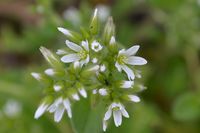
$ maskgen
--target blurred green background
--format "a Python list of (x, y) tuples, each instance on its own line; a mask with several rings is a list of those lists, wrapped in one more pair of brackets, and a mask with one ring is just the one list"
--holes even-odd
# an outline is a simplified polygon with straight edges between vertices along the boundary
[(38, 120), (33, 119), (34, 113), (38, 106), (43, 95), (41, 87), (29, 74), (33, 71), (40, 72), (49, 67), (39, 51), (41, 45), (55, 51), (57, 48), (64, 47), (64, 36), (57, 31), (56, 27), (63, 26), (69, 29), (78, 30), (81, 26), (87, 26), (94, 8), (98, 6), (102, 24), (104, 24), (107, 17), (112, 14), (116, 25), (117, 39), (128, 48), (134, 44), (139, 44), (141, 48), (138, 55), (145, 57), (148, 61), (147, 65), (141, 68), (143, 76), (142, 80), (144, 84), (148, 89), (140, 94), (142, 102), (135, 104), (130, 104), (127, 108), (131, 117), (127, 119), (124, 118), (122, 126), (118, 128), (115, 127), (112, 120), (106, 132), (114, 133), (200, 133), (200, 31), (200, 0), (0, 0), (0, 133), (74, 133), (72, 126), (76, 128), (81, 133), (101, 133), (101, 117), (98, 113), (101, 109), (90, 108), (87, 100), (83, 100), (73, 105), (73, 116), (74, 121), (71, 127), (71, 123), (66, 114), (60, 123), (54, 123), (52, 115), (47, 113)]

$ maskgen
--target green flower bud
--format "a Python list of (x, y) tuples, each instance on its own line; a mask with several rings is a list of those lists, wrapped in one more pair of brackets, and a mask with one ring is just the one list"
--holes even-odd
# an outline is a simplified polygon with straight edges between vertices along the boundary
[(91, 34), (96, 35), (98, 31), (98, 11), (99, 10), (95, 9), (93, 17), (90, 24), (90, 30)]
[(40, 47), (40, 50), (43, 55), (48, 62), (51, 66), (57, 69), (62, 69), (63, 67), (63, 65), (60, 61), (58, 57), (49, 50), (48, 49), (44, 47)]
[(76, 32), (70, 30), (60, 27), (58, 27), (58, 30), (63, 33), (63, 34), (67, 36), (68, 40), (69, 40), (76, 43), (80, 43), (82, 40), (82, 39), (81, 35)]
[(31, 73), (31, 74), (36, 80), (45, 85), (49, 85), (51, 82), (50, 78), (49, 80), (48, 78), (49, 77), (47, 77), (43, 74), (38, 73), (34, 72)]
[(112, 17), (109, 17), (105, 26), (104, 31), (103, 38), (104, 42), (106, 45), (110, 43), (111, 37), (115, 35), (115, 25), (114, 25)]

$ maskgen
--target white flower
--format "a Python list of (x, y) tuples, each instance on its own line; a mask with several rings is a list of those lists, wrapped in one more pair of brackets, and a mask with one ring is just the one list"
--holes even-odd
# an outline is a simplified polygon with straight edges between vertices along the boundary
[(94, 64), (98, 62), (98, 59), (97, 58), (93, 58), (92, 61), (93, 65)]
[(103, 130), (105, 131), (107, 126), (108, 125), (104, 122), (110, 119), (113, 112), (113, 114), (114, 122), (117, 128), (118, 127), (122, 124), (122, 116), (127, 117), (125, 118), (129, 118), (129, 114), (128, 113), (125, 109), (123, 105), (121, 103), (117, 103), (113, 102), (108, 108), (108, 109), (104, 116), (103, 123), (103, 127), (104, 125)]
[(38, 107), (38, 108), (35, 113), (34, 118), (37, 119), (44, 114), (44, 113), (47, 109), (49, 105), (50, 104), (48, 104), (44, 102)]
[(50, 76), (54, 76), (55, 74), (56, 73), (54, 69), (50, 68), (48, 69), (47, 69), (43, 72), (47, 75)]
[(138, 96), (134, 95), (128, 95), (129, 100), (133, 101), (131, 102), (137, 102), (135, 103), (140, 102), (140, 98)]
[(100, 66), (100, 71), (103, 72), (106, 70), (106, 66), (104, 64)]
[(134, 81), (122, 81), (121, 84), (121, 86), (119, 87), (127, 89), (129, 88), (132, 88), (133, 84), (134, 86)]
[(9, 117), (13, 118), (19, 116), (22, 111), (22, 107), (21, 103), (15, 100), (9, 99), (3, 107), (3, 110), (5, 114)]
[(64, 98), (60, 97), (59, 98), (55, 100), (55, 102), (47, 109), (50, 113), (54, 113), (54, 120), (55, 122), (59, 122), (61, 120), (65, 110), (66, 110), (69, 117), (70, 119), (72, 116), (72, 114), (69, 100), (68, 98), (62, 99)]
[(57, 92), (61, 90), (62, 88), (62, 86), (61, 85), (57, 85), (57, 84), (53, 86), (54, 90)]
[(88, 41), (82, 41), (81, 44), (83, 46), (80, 46), (74, 43), (67, 40), (66, 39), (66, 44), (70, 49), (74, 51), (74, 53), (68, 54), (63, 56), (61, 59), (62, 62), (67, 63), (79, 61), (81, 66), (83, 66), (83, 65), (88, 63), (89, 61), (89, 48)]
[(108, 94), (108, 93), (106, 89), (105, 88), (101, 88), (100, 90), (99, 88), (99, 94), (103, 96), (109, 95)]
[(115, 45), (116, 41), (114, 36), (112, 36), (109, 43), (111, 45)]
[(92, 50), (95, 50), (93, 51), (98, 52), (103, 48), (100, 43), (95, 40), (94, 40), (91, 45)]
[(143, 65), (147, 63), (147, 62), (144, 58), (136, 56), (134, 56), (138, 50), (139, 49), (139, 45), (135, 45), (137, 46), (132, 46), (132, 47), (126, 50), (124, 49), (120, 50), (118, 54), (117, 60), (115, 64), (115, 65), (118, 70), (119, 71), (121, 72), (122, 70), (126, 72), (125, 73), (127, 74), (129, 80), (134, 80), (135, 76), (132, 69), (131, 69), (126, 65)]

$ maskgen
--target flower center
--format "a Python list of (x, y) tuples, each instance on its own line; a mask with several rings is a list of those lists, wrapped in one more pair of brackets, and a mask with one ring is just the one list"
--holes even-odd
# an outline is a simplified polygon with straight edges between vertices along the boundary
[(82, 50), (78, 53), (78, 54), (81, 59), (85, 59), (86, 58), (88, 53), (86, 52), (88, 51)]
[(111, 110), (116, 111), (121, 109), (119, 107), (115, 107)]
[(128, 58), (124, 55), (120, 55), (117, 60), (119, 64), (120, 64), (124, 65)]

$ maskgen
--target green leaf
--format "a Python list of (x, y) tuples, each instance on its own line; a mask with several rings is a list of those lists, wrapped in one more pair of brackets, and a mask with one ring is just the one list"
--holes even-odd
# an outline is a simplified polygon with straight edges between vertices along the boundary
[(90, 106), (91, 104), (89, 98), (85, 99), (81, 99), (78, 103), (77, 101), (73, 106), (73, 111), (72, 124), (72, 128), (73, 128), (75, 133), (90, 133), (88, 132), (95, 133), (99, 133), (103, 132), (102, 129), (102, 113), (103, 111), (102, 104), (97, 105), (95, 108), (91, 108)]
[(196, 119), (200, 118), (200, 100), (198, 94), (194, 93), (187, 93), (182, 95), (175, 101), (173, 109), (173, 113), (174, 117), (178, 120), (185, 121), (187, 121), (198, 120)]

